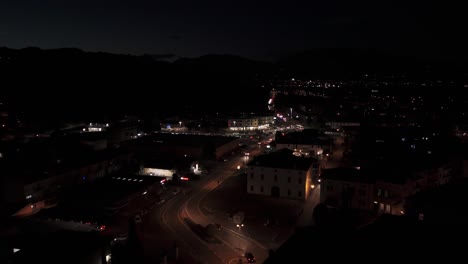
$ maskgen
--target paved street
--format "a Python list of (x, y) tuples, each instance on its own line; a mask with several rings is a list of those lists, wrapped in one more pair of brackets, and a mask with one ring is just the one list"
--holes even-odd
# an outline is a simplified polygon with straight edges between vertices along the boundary
[[(145, 254), (150, 262), (160, 261), (165, 254), (169, 263), (247, 263), (243, 255), (247, 252), (253, 252), (258, 263), (262, 263), (268, 256), (268, 250), (276, 248), (290, 232), (283, 231), (292, 228), (265, 227), (261, 216), (257, 219), (249, 220), (257, 223), (246, 223), (246, 226), (239, 228), (226, 215), (210, 213), (204, 205), (204, 201), (212, 199), (207, 195), (216, 190), (233, 177), (240, 179), (238, 175), (243, 172), (246, 163), (255, 156), (261, 154), (265, 146), (253, 142), (239, 154), (230, 157), (224, 162), (216, 162), (209, 175), (203, 177), (197, 181), (190, 181), (187, 186), (181, 187), (170, 186), (160, 197), (166, 201), (160, 204), (155, 203), (155, 199), (151, 198), (149, 202), (153, 204), (146, 215), (142, 216), (143, 221), (136, 226), (145, 248)], [(303, 212), (296, 225), (304, 225), (311, 223), (313, 209), (319, 200), (320, 187), (317, 187), (305, 204)], [(213, 236), (209, 239), (203, 237), (203, 232), (197, 234), (197, 230), (204, 230), (209, 224), (216, 224), (218, 228), (213, 232)], [(181, 188), (180, 192), (174, 195), (171, 190), (175, 188)], [(249, 157), (245, 156), (243, 152), (249, 152)], [(234, 195), (230, 191), (227, 195)], [(177, 262), (175, 248), (177, 248)]]
[[(211, 172), (209, 176), (205, 176), (199, 181), (190, 182), (189, 186), (173, 197), (169, 197), (165, 204), (159, 206), (150, 211), (139, 226), (140, 233), (144, 244), (149, 245), (153, 243), (166, 249), (167, 255), (171, 256), (174, 246), (177, 245), (179, 252), (179, 263), (226, 263), (244, 261), (243, 255), (247, 250), (256, 252), (255, 257), (260, 264), (267, 258), (267, 249), (258, 242), (244, 235), (243, 232), (226, 226), (220, 226), (220, 230), (215, 233), (215, 238), (219, 239), (219, 243), (207, 242), (197, 235), (187, 223), (186, 218), (203, 227), (215, 222), (210, 217), (205, 215), (200, 208), (201, 202), (209, 192), (217, 188), (228, 178), (239, 173), (238, 166), (245, 167), (246, 157), (242, 153), (232, 157), (228, 161), (220, 163)], [(252, 156), (258, 155), (262, 149), (259, 144), (248, 147), (245, 151)], [(156, 259), (163, 252), (147, 252)], [(174, 256), (168, 258), (168, 262), (174, 262)], [(161, 243), (161, 236), (165, 242)], [(186, 262), (182, 259), (184, 256)]]

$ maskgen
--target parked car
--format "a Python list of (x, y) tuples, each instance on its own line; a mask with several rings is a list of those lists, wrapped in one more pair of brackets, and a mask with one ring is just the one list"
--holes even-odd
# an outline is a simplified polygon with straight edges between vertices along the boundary
[(248, 263), (255, 263), (256, 261), (254, 255), (250, 252), (246, 252), (245, 255), (245, 257)]

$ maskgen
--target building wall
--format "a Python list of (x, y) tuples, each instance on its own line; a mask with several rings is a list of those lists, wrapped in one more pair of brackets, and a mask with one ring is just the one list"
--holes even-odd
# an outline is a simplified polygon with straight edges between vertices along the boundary
[(295, 144), (281, 143), (277, 143), (276, 147), (277, 149), (281, 149), (286, 148), (295, 151), (299, 151), (305, 153), (309, 153), (313, 156), (320, 156), (325, 150), (330, 151), (330, 146), (326, 146), (310, 144)]
[[(308, 198), (312, 189), (311, 185), (315, 184), (314, 183), (313, 181), (314, 177), (316, 177), (317, 179), (318, 176), (313, 176), (318, 174), (317, 169), (313, 167), (313, 165), (307, 170), (306, 174), (305, 189), (305, 195), (304, 200)], [(314, 187), (315, 189), (315, 186)]]
[(256, 116), (258, 117), (246, 118), (236, 118), (228, 119), (228, 128), (231, 130), (248, 130), (265, 129), (269, 127), (274, 121), (274, 120), (273, 116)]
[(320, 191), (320, 201), (339, 207), (350, 208), (365, 210), (372, 210), (374, 207), (374, 187), (372, 183), (358, 182), (342, 181), (327, 179), (322, 178), (322, 181)]
[(258, 127), (258, 119), (256, 118), (239, 118), (237, 119), (229, 119), (228, 122), (228, 127)]
[(176, 170), (172, 169), (167, 169), (149, 168), (145, 167), (144, 169), (143, 167), (142, 174), (144, 175), (159, 176), (169, 178), (173, 179), (172, 178), (172, 177), (176, 172)]
[(323, 151), (323, 147), (318, 145), (306, 144), (295, 144), (281, 143), (277, 143), (277, 149), (287, 148), (288, 149), (300, 151), (304, 152), (308, 152), (310, 151), (314, 153), (315, 153), (318, 151)]
[(310, 188), (312, 175), (312, 167), (307, 170), (284, 169), (268, 168), (266, 167), (250, 166), (248, 170), (247, 181), (247, 191), (248, 193), (272, 196), (277, 196), (284, 198), (305, 200), (310, 192)]
[[(461, 162), (457, 160), (445, 163), (438, 167), (430, 169), (422, 170), (412, 175), (404, 182), (400, 183), (396, 183), (380, 180), (373, 183), (366, 184), (343, 181), (333, 180), (322, 178), (321, 189), (321, 202), (330, 202), (337, 206), (347, 206), (351, 208), (375, 210), (380, 213), (385, 213), (399, 215), (404, 214), (405, 200), (409, 196), (425, 190), (436, 188), (449, 182), (458, 174), (461, 174), (458, 167), (461, 167)], [(343, 196), (343, 192), (349, 189), (353, 191), (351, 197), (347, 199)], [(360, 195), (360, 190), (366, 190), (367, 195)], [(373, 206), (367, 207), (370, 201)], [(360, 205), (363, 201), (367, 206)], [(355, 196), (356, 192), (359, 195)]]
[(274, 121), (274, 117), (272, 116), (259, 116), (257, 117), (258, 121), (258, 125), (268, 125), (273, 123)]

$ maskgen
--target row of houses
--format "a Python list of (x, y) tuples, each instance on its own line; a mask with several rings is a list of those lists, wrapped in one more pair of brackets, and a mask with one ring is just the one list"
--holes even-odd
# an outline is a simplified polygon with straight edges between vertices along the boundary
[(349, 168), (342, 167), (322, 170), (320, 196), (322, 202), (332, 206), (343, 208), (350, 208), (383, 213), (400, 215), (405, 214), (405, 203), (407, 198), (422, 191), (433, 189), (448, 183), (459, 175), (461, 175), (462, 163), (461, 159), (447, 159), (427, 164), (427, 167), (413, 170), (409, 168), (396, 169), (392, 168), (383, 169)]
[[(108, 175), (114, 174), (120, 171), (170, 179), (176, 174), (195, 173), (202, 173), (200, 160), (207, 158), (216, 159), (231, 153), (239, 146), (239, 139), (235, 137), (229, 137), (159, 133), (123, 142), (118, 146), (99, 149), (83, 144), (80, 137), (70, 136), (62, 136), (57, 139), (44, 139), (40, 138), (35, 142), (23, 145), (15, 155), (10, 155), (0, 161), (0, 181), (1, 185), (0, 200), (0, 207), (10, 207), (20, 211), (24, 214), (34, 213), (50, 205), (58, 195), (68, 189), (80, 184), (93, 182)], [(91, 132), (85, 134), (95, 134), (100, 132)]]
[(319, 158), (331, 152), (333, 144), (333, 140), (329, 137), (325, 135), (320, 135), (317, 130), (312, 130), (307, 129), (302, 131), (296, 132), (292, 132), (284, 134), (282, 133), (275, 138), (276, 148), (281, 149), (286, 148), (294, 151), (296, 155), (305, 156), (315, 157)]
[(48, 170), (34, 170), (26, 171), (19, 168), (7, 170), (3, 170), (4, 176), (2, 186), (2, 202), (11, 205), (16, 205), (16, 209), (23, 208), (19, 211), (24, 214), (34, 213), (48, 206), (48, 201), (54, 200), (57, 195), (71, 187), (76, 185), (95, 181), (106, 176), (117, 172), (132, 165), (134, 161), (133, 156), (130, 152), (119, 149), (107, 149), (101, 151), (91, 152), (77, 160), (64, 161), (52, 167)]

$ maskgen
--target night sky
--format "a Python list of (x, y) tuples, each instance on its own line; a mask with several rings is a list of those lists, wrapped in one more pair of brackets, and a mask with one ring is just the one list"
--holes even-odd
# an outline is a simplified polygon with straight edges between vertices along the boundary
[(264, 58), (312, 48), (333, 47), (370, 48), (383, 49), (398, 52), (414, 52), (431, 56), (438, 56), (448, 52), (466, 54), (465, 21), (460, 7), (435, 5), (429, 1), (351, 1), (347, 0), (335, 1), (285, 1), (230, 1), (168, 0), (164, 1), (150, 0), (10, 0), (1, 0), (0, 5), (0, 46), (15, 48), (31, 47), (50, 48), (75, 47), (88, 51), (138, 54), (175, 54), (179, 56), (196, 56), (213, 53), (222, 54), (227, 53), (256, 58)]

